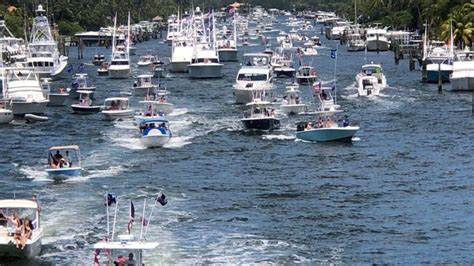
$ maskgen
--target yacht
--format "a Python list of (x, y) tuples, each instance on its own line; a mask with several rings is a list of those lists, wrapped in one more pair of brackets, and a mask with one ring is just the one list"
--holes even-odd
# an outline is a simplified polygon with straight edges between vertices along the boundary
[(474, 91), (474, 51), (462, 51), (464, 52), (459, 52), (455, 54), (455, 59), (453, 65), (453, 71), (450, 77), (451, 86), (451, 90), (456, 91)]
[(173, 40), (172, 46), (171, 61), (169, 67), (169, 72), (188, 72), (188, 66), (191, 62), (193, 56), (194, 50), (193, 44), (191, 40), (187, 37), (181, 37)]
[(270, 92), (274, 89), (273, 84), (272, 70), (270, 64), (270, 57), (268, 54), (258, 53), (249, 53), (244, 55), (244, 63), (238, 72), (236, 77), (236, 81), (234, 85), (234, 95), (236, 103), (243, 104), (251, 102), (255, 93), (264, 91), (266, 92)]
[(449, 76), (453, 71), (452, 57), (450, 52), (443, 42), (438, 42), (434, 41), (430, 46), (427, 51), (426, 58), (425, 56), (424, 60), (426, 64), (427, 76), (427, 82), (432, 83), (437, 83), (440, 76), (442, 82), (450, 82)]
[[(222, 78), (222, 71), (223, 65), (219, 61), (219, 57), (215, 49), (211, 47), (211, 44), (205, 44), (203, 48), (196, 50), (191, 62), (188, 66), (189, 76), (191, 78)], [(200, 47), (202, 45), (196, 45), (196, 47)]]
[(390, 42), (387, 37), (387, 32), (385, 29), (371, 28), (372, 29), (367, 29), (366, 36), (366, 41), (367, 51), (388, 51), (390, 47)]
[(246, 105), (250, 107), (250, 112), (245, 112), (243, 117), (241, 121), (245, 129), (250, 130), (261, 130), (268, 131), (280, 128), (280, 120), (275, 117), (274, 111), (271, 107), (271, 102), (265, 101), (260, 98), (254, 98), (251, 102)]
[(38, 5), (38, 9), (36, 11), (36, 17), (34, 18), (32, 27), (30, 41), (28, 45), (27, 66), (34, 68), (36, 73), (38, 74), (40, 78), (46, 78), (50, 77), (54, 78), (58, 78), (67, 65), (68, 57), (60, 55), (57, 44), (53, 37), (47, 17), (42, 5)]
[[(234, 15), (233, 24), (233, 30), (231, 35), (225, 35), (226, 37), (218, 41), (217, 46), (218, 53), (219, 57), (220, 62), (234, 61), (238, 61), (237, 54), (238, 56), (237, 42), (237, 38), (236, 19)], [(224, 27), (224, 34), (225, 34), (226, 30)]]
[(370, 63), (372, 64), (367, 64), (362, 66), (362, 70), (356, 76), (356, 80), (358, 91), (359, 96), (379, 95), (380, 91), (387, 87), (387, 83), (385, 75), (383, 74), (383, 70), (380, 64)]
[[(112, 49), (111, 62), (108, 68), (108, 74), (109, 78), (118, 79), (125, 79), (129, 77), (131, 73), (130, 65), (129, 48), (129, 42), (125, 42), (125, 45), (122, 44), (118, 45), (116, 43), (116, 16), (114, 22), (114, 30), (112, 44)], [(128, 36), (130, 36), (130, 15), (128, 21)]]
[(351, 52), (356, 51), (364, 51), (366, 47), (364, 40), (362, 40), (361, 35), (358, 33), (348, 34), (347, 50)]
[(307, 108), (306, 104), (303, 103), (299, 95), (300, 93), (298, 84), (293, 84), (291, 85), (286, 87), (287, 90), (286, 90), (281, 103), (281, 111), (287, 115), (295, 115), (300, 114), (306, 112)]
[(310, 84), (314, 83), (317, 79), (317, 73), (314, 67), (310, 66), (301, 66), (298, 70), (296, 74), (296, 80), (299, 84), (303, 85), (306, 84)]

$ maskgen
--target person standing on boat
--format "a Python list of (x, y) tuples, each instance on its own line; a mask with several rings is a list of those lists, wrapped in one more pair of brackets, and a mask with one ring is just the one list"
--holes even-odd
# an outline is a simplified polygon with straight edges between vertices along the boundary
[(64, 157), (67, 167), (71, 167), (72, 165), (72, 161), (70, 157), (69, 156), (69, 151), (66, 151), (65, 153), (65, 157)]
[(125, 263), (126, 266), (136, 266), (136, 261), (134, 259), (134, 255), (133, 253), (129, 253), (128, 257), (129, 257), (127, 261)]

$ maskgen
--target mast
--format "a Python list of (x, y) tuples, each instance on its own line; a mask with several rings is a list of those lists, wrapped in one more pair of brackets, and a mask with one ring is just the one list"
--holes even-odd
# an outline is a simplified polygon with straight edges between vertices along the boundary
[(129, 52), (131, 39), (131, 35), (129, 34), (131, 34), (130, 23), (130, 11), (128, 14), (128, 27), (127, 31), (128, 29), (127, 36), (127, 42), (126, 49), (127, 57), (129, 57)]

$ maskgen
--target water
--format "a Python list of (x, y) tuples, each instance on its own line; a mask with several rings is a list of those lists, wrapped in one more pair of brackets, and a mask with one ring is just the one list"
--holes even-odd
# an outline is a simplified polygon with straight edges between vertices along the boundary
[[(103, 196), (106, 191), (119, 196), (119, 217), (116, 230), (122, 234), (127, 228), (129, 199), (133, 199), (139, 217), (142, 210), (143, 199), (148, 197), (147, 211), (151, 208), (150, 200), (163, 190), (170, 201), (165, 207), (156, 209), (147, 238), (161, 242), (160, 248), (145, 254), (148, 264), (241, 263), (417, 263), (471, 263), (474, 259), (471, 251), (474, 246), (469, 237), (474, 228), (472, 191), (474, 187), (472, 158), (474, 125), (471, 110), (472, 99), (470, 94), (444, 93), (438, 96), (436, 86), (421, 84), (419, 71), (409, 72), (408, 60), (394, 66), (392, 53), (368, 54), (367, 61), (382, 62), (390, 86), (380, 97), (360, 98), (356, 96), (354, 78), (364, 60), (364, 53), (348, 53), (340, 46), (337, 73), (339, 102), (350, 115), (350, 120), (361, 127), (352, 144), (316, 144), (297, 141), (294, 137), (295, 123), (306, 118), (282, 118), (282, 129), (271, 133), (253, 134), (243, 131), (239, 121), (245, 107), (233, 105), (232, 86), (239, 63), (226, 63), (222, 80), (188, 80), (187, 75), (176, 74), (169, 78), (168, 86), (177, 110), (170, 118), (174, 139), (163, 149), (145, 149), (140, 144), (138, 131), (129, 121), (111, 122), (103, 120), (100, 114), (89, 116), (74, 116), (68, 107), (48, 109), (49, 122), (26, 124), (21, 121), (0, 128), (3, 141), (0, 150), (1, 198), (11, 198), (14, 191), (19, 199), (37, 193), (43, 207), (42, 219), (45, 232), (42, 254), (34, 262), (44, 264), (92, 263), (93, 244), (104, 236), (106, 224)], [(49, 181), (44, 171), (48, 146), (63, 144), (80, 144), (85, 170), (83, 176), (59, 184)], [(131, 87), (134, 80), (112, 80), (96, 76), (96, 67), (86, 64), (85, 68), (98, 88), (96, 104)], [(330, 48), (335, 48), (338, 42), (326, 41), (322, 36), (323, 46), (312, 62), (317, 68), (320, 80), (330, 82), (333, 78), (334, 60), (329, 59)], [(137, 45), (139, 55), (150, 48), (166, 58), (170, 53), (170, 48), (156, 40)], [(105, 48), (86, 48), (83, 62), (88, 63), (96, 52), (110, 54)], [(66, 72), (63, 79), (54, 83), (55, 87), (70, 85), (71, 80)], [(263, 45), (253, 45), (239, 51), (263, 51)], [(76, 48), (70, 50), (71, 63), (78, 65)], [(309, 88), (301, 88), (307, 101), (311, 98)], [(133, 66), (134, 75), (145, 71)], [(133, 96), (132, 104), (136, 104), (142, 98)], [(283, 80), (277, 91), (283, 93)]]

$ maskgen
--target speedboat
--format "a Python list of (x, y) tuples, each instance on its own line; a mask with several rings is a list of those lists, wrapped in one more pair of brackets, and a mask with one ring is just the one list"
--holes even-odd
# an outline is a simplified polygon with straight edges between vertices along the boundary
[(356, 80), (358, 91), (359, 96), (379, 95), (380, 91), (387, 87), (387, 83), (385, 75), (383, 74), (383, 70), (380, 64), (376, 64), (370, 63), (372, 64), (367, 64), (362, 66), (362, 70), (356, 76)]
[(147, 74), (142, 74), (144, 75), (139, 75), (135, 81), (134, 80), (133, 89), (135, 94), (140, 95), (145, 95), (154, 90), (157, 86), (152, 83), (152, 79), (153, 75)]
[(111, 97), (113, 98), (108, 98), (104, 100), (104, 105), (101, 112), (105, 117), (108, 120), (112, 120), (125, 118), (132, 117), (134, 112), (134, 110), (130, 107), (129, 103), (129, 99), (125, 97)]
[(157, 78), (161, 78), (165, 76), (164, 66), (164, 62), (160, 61), (162, 60), (158, 60), (153, 63), (152, 68), (153, 77)]
[(93, 59), (92, 62), (93, 65), (98, 66), (103, 65), (101, 64), (105, 62), (105, 55), (101, 54), (96, 54)]
[[(189, 77), (192, 78), (222, 78), (222, 71), (223, 65), (219, 61), (219, 57), (216, 50), (210, 45), (204, 45), (204, 47), (200, 45), (196, 45), (197, 49), (194, 54), (190, 64), (188, 65)], [(197, 48), (202, 47), (202, 49)]]
[(60, 180), (65, 178), (77, 176), (81, 175), (81, 171), (82, 169), (81, 164), (80, 151), (79, 146), (75, 145), (71, 145), (69, 146), (53, 146), (48, 149), (48, 165), (46, 171), (49, 177), (56, 180)]
[(367, 29), (366, 36), (366, 41), (367, 51), (388, 51), (390, 47), (390, 42), (387, 37), (387, 31), (384, 29), (371, 28), (373, 29)]
[(174, 109), (174, 104), (167, 101), (167, 95), (170, 93), (166, 90), (160, 90), (155, 90), (154, 94), (147, 95), (146, 99), (139, 102), (141, 109), (138, 114), (134, 117), (137, 125), (139, 125), (143, 120), (148, 119), (161, 117), (170, 114)]
[[(23, 258), (30, 259), (40, 254), (42, 247), (43, 228), (40, 220), (39, 207), (37, 202), (32, 200), (16, 199), (4, 199), (0, 201), (0, 210), (3, 210), (3, 219), (0, 220), (0, 260), (4, 260), (8, 258), (15, 258), (13, 259)], [(9, 221), (5, 220), (5, 216), (12, 216), (17, 214), (21, 221), (25, 221), (28, 220), (29, 226), (32, 229), (30, 238), (26, 240), (26, 245), (23, 249), (16, 247), (14, 236), (14, 232), (11, 232), (12, 228)]]
[(91, 93), (89, 96), (93, 98), (94, 93), (97, 87), (89, 85), (89, 78), (88, 74), (84, 73), (76, 73), (73, 77), (73, 81), (71, 85), (71, 88), (66, 89), (74, 99), (79, 97), (79, 95), (77, 92), (78, 90), (85, 91), (90, 91)]
[(167, 119), (163, 116), (161, 117), (149, 118), (142, 120), (140, 124), (139, 124), (141, 136), (141, 141), (144, 146), (148, 148), (162, 147), (169, 142), (172, 136), (171, 132), (169, 128), (169, 123)]
[(296, 74), (296, 81), (300, 84), (310, 84), (314, 83), (317, 79), (317, 73), (314, 67), (310, 66), (301, 66), (298, 70)]
[(148, 53), (149, 54), (147, 54), (140, 56), (139, 60), (138, 60), (137, 64), (139, 67), (148, 66), (152, 65), (156, 60), (156, 57)]
[[(427, 82), (433, 83), (437, 83), (440, 77), (442, 82), (448, 82), (450, 81), (449, 77), (453, 70), (452, 58), (448, 49), (445, 47), (443, 42), (442, 46), (434, 46), (427, 52), (427, 56), (423, 59), (426, 61), (427, 78)], [(441, 41), (440, 43), (437, 45), (441, 45)]]
[(287, 85), (285, 94), (281, 103), (281, 111), (287, 115), (296, 115), (305, 112), (307, 108), (306, 104), (303, 103), (299, 95), (300, 91), (298, 90), (299, 86), (298, 84), (294, 84), (289, 86), (288, 87)]
[(101, 110), (102, 106), (93, 106), (92, 103), (92, 96), (90, 96), (94, 93), (91, 91), (86, 91), (78, 90), (77, 92), (79, 96), (79, 103), (73, 104), (71, 106), (72, 109), (74, 114), (92, 114), (99, 113)]
[(101, 64), (99, 69), (97, 69), (98, 76), (108, 76), (108, 71), (110, 64), (106, 62), (105, 62)]
[(462, 52), (458, 52), (455, 56), (455, 60), (453, 64), (453, 71), (450, 77), (451, 86), (451, 90), (456, 91), (474, 91), (474, 52), (470, 51), (464, 51)]
[(270, 92), (274, 89), (273, 85), (273, 81), (269, 55), (260, 53), (250, 53), (248, 54), (244, 54), (244, 62), (236, 77), (236, 81), (234, 85), (234, 94), (236, 103), (242, 104), (251, 102), (255, 93), (261, 94), (263, 91)]
[(13, 113), (11, 105), (12, 105), (11, 101), (5, 100), (0, 100), (0, 124), (8, 124), (13, 121), (14, 116)]
[(301, 53), (305, 56), (314, 56), (318, 54), (317, 50), (311, 45), (305, 45), (304, 47), (300, 49)]
[(65, 102), (69, 95), (65, 90), (64, 88), (60, 88), (59, 87), (58, 92), (52, 93), (51, 90), (50, 83), (51, 85), (50, 78), (45, 78), (41, 79), (40, 85), (44, 95), (49, 99), (47, 106), (57, 107), (62, 106), (64, 106), (64, 102)]
[(268, 131), (280, 128), (280, 120), (275, 117), (274, 111), (271, 107), (271, 103), (267, 101), (264, 101), (260, 98), (254, 98), (252, 102), (246, 104), (250, 107), (250, 113), (246, 112), (245, 111), (244, 116), (241, 121), (245, 129), (250, 130), (259, 130)]

